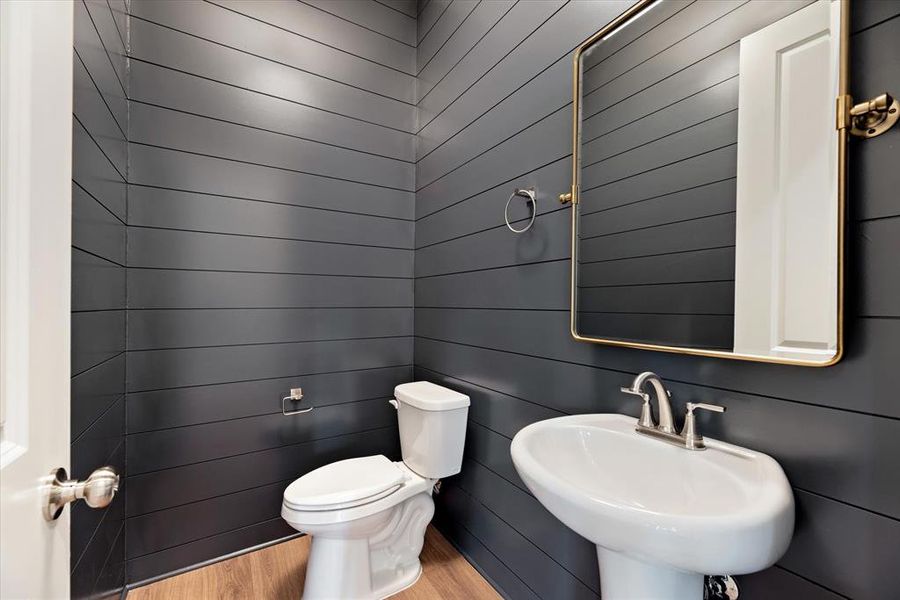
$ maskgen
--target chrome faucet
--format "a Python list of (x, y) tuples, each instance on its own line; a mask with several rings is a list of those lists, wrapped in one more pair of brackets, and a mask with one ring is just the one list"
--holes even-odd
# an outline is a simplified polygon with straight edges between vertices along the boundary
[[(643, 403), (641, 414), (635, 429), (638, 433), (650, 436), (682, 447), (691, 450), (700, 450), (705, 449), (704, 439), (697, 431), (694, 413), (694, 409), (702, 409), (722, 413), (727, 409), (721, 406), (703, 403), (686, 403), (687, 410), (683, 429), (680, 435), (675, 428), (670, 402), (671, 394), (664, 386), (660, 377), (654, 373), (648, 371), (640, 374), (635, 378), (631, 386), (621, 388), (622, 392), (642, 397)], [(659, 408), (660, 421), (659, 426), (654, 422), (650, 405), (650, 395), (643, 391), (644, 385), (649, 381), (654, 390)]]

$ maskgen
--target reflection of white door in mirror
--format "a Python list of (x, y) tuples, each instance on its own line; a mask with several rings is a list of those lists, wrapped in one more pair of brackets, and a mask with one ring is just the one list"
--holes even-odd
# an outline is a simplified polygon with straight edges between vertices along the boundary
[(834, 114), (838, 83), (840, 32), (840, 1), (820, 0), (740, 40), (740, 54), (735, 281), (734, 352), (812, 360), (827, 360), (835, 354), (837, 343), (837, 242), (835, 234), (838, 224), (837, 134)]

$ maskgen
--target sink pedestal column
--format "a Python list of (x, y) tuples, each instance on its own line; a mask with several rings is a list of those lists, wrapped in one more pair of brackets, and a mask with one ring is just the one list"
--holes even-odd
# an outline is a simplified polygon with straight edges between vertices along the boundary
[(599, 546), (597, 547), (600, 573), (601, 597), (605, 600), (702, 600), (704, 575), (687, 572), (656, 564), (646, 563)]

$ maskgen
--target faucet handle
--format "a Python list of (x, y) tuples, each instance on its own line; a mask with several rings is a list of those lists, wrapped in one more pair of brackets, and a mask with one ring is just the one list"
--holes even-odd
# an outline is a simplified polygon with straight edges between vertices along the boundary
[(696, 409), (701, 409), (721, 413), (726, 412), (726, 407), (712, 404), (687, 402), (686, 405), (687, 412), (686, 412), (682, 434), (686, 448), (693, 450), (701, 450), (706, 447), (702, 436), (697, 432), (694, 411)]
[(726, 407), (723, 406), (705, 403), (697, 403), (687, 402), (686, 406), (688, 414), (693, 414), (694, 409), (701, 409), (710, 411), (715, 412), (722, 413), (726, 411)]
[(624, 393), (638, 396), (642, 399), (643, 403), (641, 411), (641, 415), (638, 422), (639, 426), (647, 428), (655, 429), (656, 425), (653, 420), (650, 404), (650, 395), (637, 389), (625, 387), (619, 389)]

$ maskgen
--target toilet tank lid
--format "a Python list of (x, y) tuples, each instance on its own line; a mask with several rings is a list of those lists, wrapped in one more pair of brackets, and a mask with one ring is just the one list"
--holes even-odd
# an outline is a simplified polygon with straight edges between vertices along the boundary
[(431, 411), (439, 411), (450, 410), (467, 407), (471, 404), (468, 396), (427, 381), (416, 381), (395, 386), (395, 396), (397, 400), (422, 410)]

